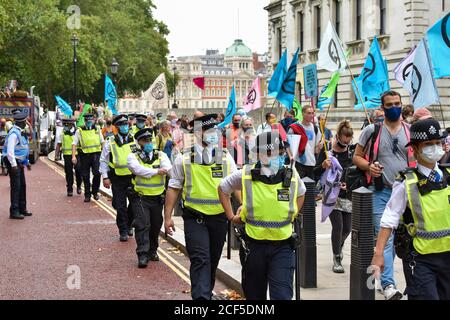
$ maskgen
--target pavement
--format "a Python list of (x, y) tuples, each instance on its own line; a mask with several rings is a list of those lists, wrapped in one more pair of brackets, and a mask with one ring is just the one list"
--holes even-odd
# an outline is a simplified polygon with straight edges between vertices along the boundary
[[(350, 235), (343, 248), (344, 259), (343, 260), (344, 274), (337, 274), (332, 272), (331, 224), (328, 218), (324, 223), (320, 223), (321, 203), (319, 200), (316, 209), (316, 231), (317, 253), (317, 288), (301, 288), (301, 298), (304, 300), (349, 300), (350, 294), (350, 258), (351, 254)], [(225, 244), (217, 273), (217, 278), (227, 286), (242, 295), (241, 280), (241, 267), (238, 250), (231, 249), (231, 259), (227, 260), (227, 242)], [(173, 236), (168, 236), (166, 240), (179, 249), (186, 255), (185, 242), (183, 228), (183, 219), (179, 216), (174, 216), (176, 231)], [(396, 258), (394, 268), (395, 272), (394, 277), (397, 282), (398, 289), (403, 292), (405, 288), (405, 282), (402, 269), (402, 264), (400, 259)], [(101, 186), (101, 193), (108, 198), (112, 196), (110, 189), (106, 189)], [(380, 294), (376, 293), (376, 300), (383, 300), (384, 296)], [(164, 231), (162, 228), (160, 236), (164, 236)], [(55, 158), (51, 153), (49, 159)], [(63, 165), (61, 160), (58, 164)]]

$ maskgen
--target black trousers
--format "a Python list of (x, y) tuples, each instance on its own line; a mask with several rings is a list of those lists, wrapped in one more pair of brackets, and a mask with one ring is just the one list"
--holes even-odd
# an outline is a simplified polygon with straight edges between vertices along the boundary
[(77, 156), (77, 164), (74, 166), (72, 162), (72, 156), (70, 155), (65, 155), (63, 156), (64, 160), (64, 167), (67, 187), (67, 191), (73, 192), (74, 176), (74, 171), (75, 169), (76, 183), (77, 187), (81, 187), (82, 181), (82, 177), (80, 167), (81, 167), (80, 160), (79, 156)]
[(351, 231), (351, 213), (346, 212), (338, 210), (333, 210), (329, 216), (332, 226), (331, 238), (332, 244), (332, 250), (334, 255), (337, 255), (341, 253), (344, 244)]
[(10, 215), (15, 214), (23, 213), (27, 211), (26, 196), (26, 183), (24, 171), (24, 167), (20, 165), (17, 166), (18, 170), (16, 173), (13, 173), (11, 165), (9, 161), (5, 155), (4, 160), (7, 167), (9, 173), (10, 183)]
[(296, 169), (300, 176), (300, 178), (303, 178), (308, 177), (313, 180), (314, 180), (314, 171), (313, 173), (314, 166), (306, 166), (296, 161), (295, 164)]
[(137, 245), (136, 252), (137, 256), (155, 254), (159, 245), (158, 240), (159, 235), (163, 222), (163, 196), (138, 196), (131, 199), (132, 209), (135, 216), (133, 225), (135, 228), (135, 237)]
[[(405, 292), (408, 296), (408, 300), (450, 300), (450, 251), (442, 253), (421, 255), (414, 251), (403, 259), (403, 268), (407, 286)], [(415, 265), (413, 270), (410, 265)]]
[(287, 240), (277, 244), (268, 242), (264, 243), (256, 241), (250, 241), (247, 236), (246, 242), (249, 252), (245, 258), (240, 258), (243, 265), (242, 274), (242, 286), (246, 300), (267, 300), (267, 288), (269, 287), (270, 300), (292, 300), (293, 294), (293, 282), (295, 266), (295, 254), (291, 244)]
[[(101, 175), (100, 174), (99, 169), (100, 152), (85, 154), (79, 154), (81, 173), (85, 189), (85, 197), (90, 198), (92, 194), (97, 194), (99, 190), (100, 186)], [(91, 191), (90, 171), (92, 171), (93, 176), (92, 189)]]
[(214, 289), (216, 272), (223, 248), (227, 232), (227, 219), (224, 213), (217, 215), (210, 216), (192, 213), (190, 210), (185, 208), (183, 212), (184, 227), (186, 246), (190, 261), (191, 296), (195, 300), (210, 300), (212, 296), (212, 290)]
[(131, 182), (132, 176), (118, 176), (110, 173), (111, 186), (113, 198), (112, 199), (112, 206), (117, 212), (116, 222), (119, 230), (120, 235), (127, 235), (133, 221), (133, 211), (131, 205), (131, 199), (130, 201), (130, 205), (127, 204), (128, 194), (128, 189), (133, 186)]

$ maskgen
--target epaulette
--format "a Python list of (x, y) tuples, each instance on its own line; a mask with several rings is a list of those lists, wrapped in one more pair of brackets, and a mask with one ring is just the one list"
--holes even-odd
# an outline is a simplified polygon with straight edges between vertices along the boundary
[(140, 150), (136, 144), (131, 144), (133, 145), (130, 145), (131, 152), (136, 153), (138, 153)]
[(416, 169), (417, 168), (411, 167), (409, 167), (404, 170), (400, 172), (399, 173), (395, 180), (395, 181), (400, 182), (404, 182), (402, 181), (406, 180), (408, 172), (409, 173), (414, 173)]

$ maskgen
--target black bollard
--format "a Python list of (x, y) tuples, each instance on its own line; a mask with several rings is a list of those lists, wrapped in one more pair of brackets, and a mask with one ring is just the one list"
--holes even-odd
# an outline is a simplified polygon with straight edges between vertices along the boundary
[(371, 263), (374, 252), (374, 239), (373, 216), (373, 192), (363, 187), (352, 192), (352, 206), (353, 204), (352, 221), (351, 250), (350, 283), (350, 300), (375, 300), (375, 291), (374, 284), (369, 278), (373, 277), (370, 271), (369, 267)]
[(300, 285), (304, 288), (317, 288), (317, 258), (316, 235), (316, 203), (315, 199), (316, 189), (316, 182), (307, 177), (302, 179), (305, 184), (307, 190), (303, 207), (301, 210), (301, 218), (300, 235), (301, 239), (300, 250)]

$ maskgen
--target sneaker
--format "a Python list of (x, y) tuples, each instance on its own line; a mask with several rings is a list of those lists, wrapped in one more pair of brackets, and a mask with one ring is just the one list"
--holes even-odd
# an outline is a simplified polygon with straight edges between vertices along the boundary
[(98, 201), (100, 197), (99, 196), (96, 192), (94, 195), (93, 193), (93, 198), (97, 201)]
[(77, 187), (77, 193), (79, 196), (82, 192), (81, 186)]
[(121, 234), (119, 238), (120, 242), (127, 242), (128, 240), (128, 235), (126, 234)]
[(157, 253), (150, 253), (149, 256), (149, 260), (154, 261), (159, 261), (159, 257)]
[(384, 295), (386, 300), (400, 300), (403, 296), (403, 295), (393, 284), (389, 284), (384, 290)]

